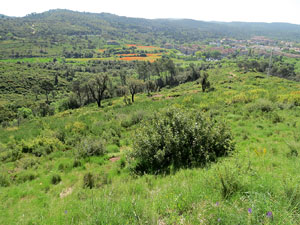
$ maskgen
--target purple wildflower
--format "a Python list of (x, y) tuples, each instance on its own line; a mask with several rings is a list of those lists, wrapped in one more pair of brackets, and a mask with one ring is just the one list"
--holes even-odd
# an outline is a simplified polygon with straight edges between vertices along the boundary
[(248, 208), (248, 213), (251, 214), (252, 214), (252, 208)]
[(219, 206), (219, 202), (216, 202), (216, 206)]
[(69, 212), (66, 210), (63, 212), (66, 214)]
[(218, 222), (222, 221), (221, 220), (221, 218), (218, 218)]
[(267, 217), (269, 218), (273, 218), (273, 215), (271, 211), (268, 211), (266, 214)]

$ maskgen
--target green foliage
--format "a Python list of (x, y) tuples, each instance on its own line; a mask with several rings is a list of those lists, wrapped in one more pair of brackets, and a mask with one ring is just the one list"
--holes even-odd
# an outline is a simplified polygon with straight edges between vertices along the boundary
[(24, 158), (19, 159), (21, 160), (16, 161), (16, 166), (19, 168), (25, 169), (26, 170), (32, 168), (37, 168), (37, 166), (38, 166), (40, 162), (39, 162), (38, 158), (34, 157), (28, 157)]
[(141, 110), (142, 111), (137, 111), (137, 112), (128, 117), (127, 117), (121, 121), (121, 126), (125, 128), (127, 128), (137, 124), (141, 122), (145, 117), (146, 112)]
[(7, 147), (2, 149), (2, 152), (0, 152), (0, 160), (3, 162), (13, 162), (22, 158), (22, 151), (21, 147), (15, 140), (11, 140), (7, 145)]
[(134, 79), (130, 79), (128, 82), (128, 86), (131, 96), (131, 101), (133, 104), (134, 100), (134, 95), (138, 93), (143, 91), (144, 87), (144, 82), (140, 80)]
[(289, 154), (288, 152), (287, 155), (289, 157), (298, 157), (300, 149), (300, 144), (297, 142), (294, 141), (292, 142), (287, 143), (288, 146), (290, 150)]
[(140, 129), (136, 132), (134, 140), (134, 150), (130, 156), (135, 160), (133, 168), (136, 173), (159, 173), (168, 171), (172, 166), (175, 169), (205, 165), (207, 162), (214, 161), (219, 157), (227, 155), (234, 149), (234, 145), (232, 141), (232, 136), (228, 129), (224, 124), (216, 122), (208, 118), (203, 114), (196, 112), (193, 113), (176, 109), (172, 109), (163, 113), (157, 114), (147, 122), (144, 123)]
[(55, 185), (61, 182), (61, 179), (60, 175), (56, 174), (52, 175), (51, 179), (51, 183), (54, 185)]
[(92, 189), (95, 185), (95, 178), (93, 174), (89, 172), (90, 173), (86, 173), (83, 178), (83, 187), (86, 188)]
[(274, 110), (276, 106), (275, 104), (270, 101), (266, 99), (258, 99), (257, 101), (248, 105), (247, 107), (250, 113), (251, 112), (259, 112), (257, 111), (266, 112), (270, 112)]
[(38, 157), (48, 155), (53, 152), (62, 150), (63, 149), (63, 145), (57, 138), (49, 137), (45, 137), (41, 136), (39, 137), (29, 141), (22, 141), (21, 146), (21, 151), (24, 153), (30, 153)]
[(300, 188), (299, 184), (294, 185), (288, 184), (286, 184), (284, 188), (284, 192), (285, 192), (287, 198), (288, 198), (290, 206), (289, 208), (297, 214), (300, 213)]
[(98, 138), (94, 137), (86, 137), (85, 139), (81, 140), (81, 142), (77, 147), (77, 152), (78, 156), (83, 158), (93, 156), (101, 156), (105, 154), (106, 152), (105, 144), (103, 140), (99, 136)]
[(221, 168), (219, 171), (219, 180), (221, 188), (220, 187), (221, 191), (222, 197), (226, 199), (229, 198), (238, 192), (243, 191), (245, 191), (242, 182), (242, 176), (246, 174), (241, 174), (239, 170), (235, 167), (231, 168), (227, 167)]
[(119, 152), (120, 149), (119, 148), (117, 145), (108, 145), (106, 148), (108, 153), (115, 153)]
[(82, 165), (81, 161), (79, 159), (75, 159), (73, 162), (73, 166), (72, 164), (73, 168), (81, 167)]
[(26, 119), (30, 119), (33, 118), (33, 114), (31, 109), (29, 108), (21, 107), (23, 108), (18, 108), (18, 117)]
[(300, 106), (300, 91), (296, 91), (285, 95), (280, 95), (279, 97), (279, 101), (283, 103), (292, 105), (293, 106)]
[(59, 106), (59, 111), (64, 111), (70, 109), (75, 109), (80, 107), (81, 106), (79, 102), (77, 100), (75, 95), (73, 94), (71, 94), (68, 98), (62, 101)]
[(23, 172), (17, 175), (16, 180), (17, 183), (20, 184), (27, 182), (29, 182), (35, 180), (37, 178), (37, 174), (31, 171), (25, 171), (27, 172)]
[[(77, 224), (233, 224), (299, 224), (300, 219), (299, 206), (299, 130), (300, 120), (299, 107), (288, 101), (292, 92), (295, 99), (300, 85), (295, 82), (274, 77), (267, 77), (255, 72), (240, 74), (232, 62), (222, 62), (222, 68), (206, 69), (210, 80), (216, 88), (214, 92), (201, 93), (201, 84), (194, 82), (183, 83), (175, 88), (163, 88), (151, 98), (143, 94), (139, 95), (135, 104), (123, 106), (122, 98), (116, 97), (103, 101), (105, 108), (98, 108), (94, 103), (84, 107), (87, 96), (82, 92), (82, 108), (70, 110), (51, 116), (26, 120), (18, 126), (16, 122), (11, 122), (4, 128), (0, 128), (0, 174), (4, 176), (5, 187), (9, 181), (9, 188), (1, 187), (0, 200), (2, 207), (0, 211), (0, 224), (65, 224), (67, 220)], [(138, 158), (133, 159), (131, 153), (135, 151), (136, 138), (150, 140), (147, 146), (141, 149), (150, 160), (153, 155), (159, 157), (150, 162), (163, 158), (155, 149), (170, 150), (188, 154), (195, 148), (187, 146), (203, 137), (207, 142), (218, 141), (218, 135), (212, 140), (209, 128), (217, 134), (223, 120), (231, 128), (236, 150), (231, 157), (218, 158), (217, 163), (200, 163), (200, 168), (191, 160), (189, 165), (174, 164), (160, 170), (166, 172), (173, 170), (177, 172), (167, 176), (148, 175), (140, 176), (130, 173), (130, 169), (137, 169)], [(107, 150), (103, 156), (78, 157), (77, 150), (78, 143), (90, 137), (102, 140)], [(43, 157), (37, 157), (31, 153), (22, 152), (23, 145), (31, 147), (36, 139), (46, 141), (43, 137), (53, 139), (61, 144), (61, 148)], [(256, 99), (270, 99), (275, 109), (266, 113), (259, 108), (249, 114), (248, 106), (257, 103)], [(107, 67), (103, 63), (93, 62), (95, 70), (123, 65), (107, 62)], [(52, 174), (59, 174), (64, 181), (55, 186), (51, 185)], [(180, 75), (192, 75), (192, 70), (181, 70), (177, 67), (175, 79)], [(11, 109), (16, 113), (20, 107), (31, 108), (36, 118), (37, 112), (34, 107), (19, 104)], [(211, 126), (204, 126), (203, 130), (194, 124), (198, 119)], [(165, 82), (165, 77), (171, 75), (168, 70), (159, 74)], [(61, 89), (57, 93), (57, 99), (67, 97)], [(83, 73), (76, 69), (77, 65), (71, 64), (75, 71), (75, 78)], [(170, 117), (165, 110), (176, 107)], [(112, 81), (118, 83), (119, 76), (112, 76)], [(112, 157), (120, 157), (118, 161), (108, 160)], [(215, 160), (213, 155), (206, 154), (210, 160)], [(153, 144), (153, 154), (147, 152)], [(173, 161), (184, 156), (177, 154)], [(9, 103), (4, 103), (5, 107), (15, 106)], [(128, 121), (129, 126), (123, 126), (123, 121)], [(80, 68), (90, 70), (82, 63)], [(86, 176), (86, 186), (83, 180), (88, 172), (91, 176)], [(206, 116), (199, 111), (209, 111)], [(148, 120), (148, 116), (160, 112)], [(272, 212), (272, 217), (267, 216), (267, 212)], [(128, 66), (128, 78), (131, 76)], [(54, 75), (48, 79), (54, 81)], [(55, 100), (50, 94), (50, 101)], [(161, 161), (169, 161), (167, 157)], [(158, 146), (159, 141), (164, 147)], [(47, 67), (51, 64), (41, 64)], [(174, 61), (175, 65), (181, 61)], [(235, 76), (228, 76), (232, 72)], [(62, 80), (60, 76), (58, 86)], [(113, 106), (108, 107), (110, 101)], [(154, 125), (160, 129), (153, 129)], [(139, 135), (140, 130), (145, 130)], [(180, 149), (181, 144), (186, 144)]]
[(0, 187), (8, 187), (10, 184), (9, 177), (8, 179), (7, 175), (1, 173), (0, 176)]
[(55, 108), (52, 106), (46, 103), (40, 103), (38, 110), (40, 116), (42, 116), (42, 117), (54, 115), (55, 111)]
[(202, 91), (204, 92), (210, 88), (210, 82), (208, 80), (209, 75), (207, 73), (203, 73), (205, 74), (203, 75), (201, 83), (202, 87)]

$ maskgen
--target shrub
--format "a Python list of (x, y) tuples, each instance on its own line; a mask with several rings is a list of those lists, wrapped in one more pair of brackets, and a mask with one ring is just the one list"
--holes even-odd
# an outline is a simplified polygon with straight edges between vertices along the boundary
[(85, 123), (78, 121), (73, 122), (75, 123), (70, 123), (65, 126), (65, 131), (68, 133), (74, 134), (78, 134), (85, 135), (87, 133), (88, 129), (87, 125)]
[(56, 174), (52, 176), (51, 181), (52, 184), (55, 185), (61, 182), (61, 178), (60, 175)]
[(30, 108), (20, 107), (22, 108), (18, 108), (18, 117), (20, 118), (24, 118), (24, 119), (28, 118), (29, 119), (33, 118), (33, 113), (31, 109)]
[(286, 195), (287, 199), (289, 199), (289, 201), (290, 209), (296, 212), (296, 213), (300, 213), (300, 189), (299, 185), (294, 186), (290, 184), (285, 184), (284, 189), (284, 191)]
[(90, 171), (88, 174), (87, 172), (84, 176), (83, 181), (83, 186), (84, 188), (88, 188), (92, 189), (95, 185), (95, 179), (93, 175), (92, 173), (91, 175)]
[(280, 95), (279, 98), (279, 102), (292, 105), (295, 106), (300, 106), (300, 91), (296, 91), (285, 95)]
[(77, 149), (79, 150), (77, 152), (80, 157), (81, 157), (100, 156), (105, 154), (106, 152), (104, 141), (99, 138), (97, 139), (90, 137), (88, 137), (83, 140), (82, 140)]
[(76, 96), (73, 94), (71, 94), (68, 98), (62, 101), (59, 106), (59, 110), (60, 112), (70, 109), (76, 109), (80, 107), (81, 106), (79, 102), (77, 100)]
[(126, 164), (126, 159), (123, 157), (122, 156), (118, 162), (119, 166), (121, 169), (125, 168)]
[(29, 172), (25, 172), (20, 174), (18, 174), (16, 179), (17, 183), (24, 183), (28, 181), (31, 181), (37, 178), (37, 175), (34, 173), (30, 171)]
[(107, 148), (107, 152), (110, 153), (115, 153), (120, 151), (120, 148), (116, 145), (108, 145)]
[(17, 161), (16, 164), (16, 165), (18, 168), (22, 168), (26, 170), (27, 169), (34, 167), (36, 167), (39, 163), (38, 159), (34, 157), (25, 157), (27, 158), (23, 158)]
[(45, 137), (40, 136), (32, 140), (26, 141), (23, 140), (21, 144), (23, 153), (29, 153), (33, 154), (38, 157), (47, 155), (55, 151), (61, 150), (63, 147), (63, 145), (57, 138)]
[(131, 115), (131, 117), (123, 119), (121, 122), (121, 126), (125, 128), (128, 128), (134, 125), (139, 123), (143, 120), (145, 116), (145, 112), (143, 111), (139, 111)]
[(38, 109), (38, 114), (39, 112), (40, 116), (44, 117), (48, 115), (50, 115), (48, 116), (54, 115), (55, 111), (55, 110), (54, 106), (51, 106), (45, 103), (40, 103), (40, 105)]
[(300, 149), (300, 144), (297, 142), (294, 141), (292, 142), (287, 143), (288, 147), (289, 147), (290, 151), (287, 155), (289, 157), (296, 157), (300, 154), (298, 152)]
[(233, 104), (242, 103), (246, 104), (252, 102), (255, 98), (255, 96), (252, 96), (247, 93), (242, 93), (244, 92), (240, 93), (236, 95), (234, 95), (231, 99), (227, 101), (227, 104)]
[(60, 163), (58, 166), (58, 170), (62, 172), (70, 171), (71, 169), (70, 165), (68, 164)]
[(218, 123), (201, 113), (195, 112), (188, 112), (177, 109), (173, 109), (156, 115), (147, 122), (144, 122), (140, 129), (136, 133), (134, 139), (134, 149), (130, 156), (133, 161), (131, 166), (135, 173), (153, 173), (168, 172), (171, 167), (176, 168), (200, 166), (210, 161), (214, 161), (219, 157), (224, 156), (234, 149), (234, 145), (232, 141), (232, 137), (228, 128), (222, 123)]
[(234, 168), (229, 168), (225, 166), (222, 171), (219, 172), (219, 175), (221, 187), (221, 193), (223, 198), (225, 199), (229, 198), (236, 193), (244, 189), (244, 188), (241, 182), (240, 175), (236, 169)]
[(259, 111), (266, 112), (270, 112), (274, 110), (275, 109), (274, 104), (270, 101), (266, 99), (258, 99), (257, 101), (253, 103), (248, 106), (248, 110), (251, 112)]
[(82, 165), (81, 161), (77, 159), (76, 158), (73, 162), (73, 168), (81, 167)]
[(17, 144), (18, 143), (14, 140), (13, 140), (8, 143), (6, 148), (3, 147), (3, 148), (0, 153), (0, 161), (5, 162), (13, 162), (22, 158), (23, 154), (22, 156), (21, 146)]
[(2, 174), (0, 174), (0, 187), (8, 187), (10, 184), (9, 179), (6, 175)]

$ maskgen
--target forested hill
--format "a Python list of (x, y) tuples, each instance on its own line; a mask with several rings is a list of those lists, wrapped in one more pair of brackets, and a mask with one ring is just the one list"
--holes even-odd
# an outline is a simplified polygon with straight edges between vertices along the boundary
[(12, 17), (0, 16), (0, 39), (4, 40), (15, 38), (39, 38), (51, 35), (98, 35), (106, 39), (124, 39), (137, 41), (141, 40), (148, 43), (157, 43), (165, 41), (178, 42), (192, 42), (202, 40), (208, 38), (220, 38), (224, 37), (243, 38), (248, 38), (252, 36), (259, 35), (286, 40), (299, 40), (300, 36), (300, 25), (289, 24), (285, 23), (255, 23), (233, 22), (229, 23), (219, 22), (206, 22), (187, 19), (155, 19), (155, 20), (136, 18), (123, 17), (107, 13), (88, 13), (57, 9), (38, 14), (34, 13), (23, 17)]

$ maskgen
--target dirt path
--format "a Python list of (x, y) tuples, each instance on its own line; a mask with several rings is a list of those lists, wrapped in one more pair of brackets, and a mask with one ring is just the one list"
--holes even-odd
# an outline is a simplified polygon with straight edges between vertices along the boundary
[(232, 72), (230, 72), (228, 73), (234, 77), (238, 76)]
[(115, 162), (121, 159), (119, 158), (121, 157), (113, 157), (109, 159), (110, 160), (108, 161)]

